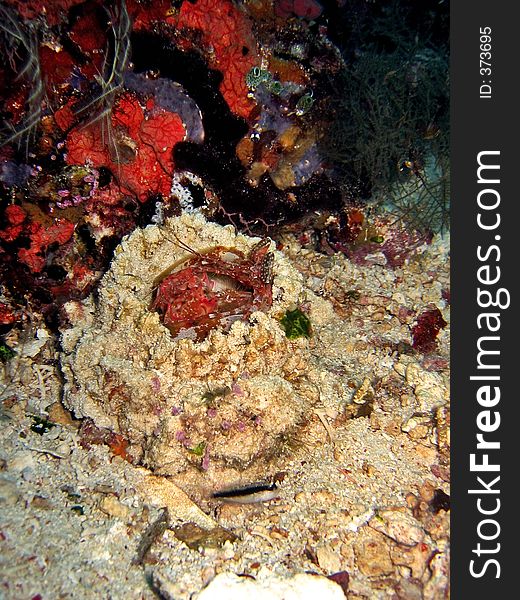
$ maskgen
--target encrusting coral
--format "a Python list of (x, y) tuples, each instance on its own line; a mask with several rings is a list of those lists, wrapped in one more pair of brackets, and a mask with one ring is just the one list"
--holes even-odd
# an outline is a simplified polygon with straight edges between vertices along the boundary
[(221, 71), (224, 76), (220, 86), (221, 92), (233, 113), (247, 118), (255, 104), (248, 97), (248, 91), (246, 83), (246, 75), (258, 60), (256, 46), (252, 33), (251, 23), (247, 17), (234, 3), (227, 0), (200, 0), (196, 3), (183, 2), (179, 11), (179, 15), (166, 21), (173, 21), (179, 30), (195, 31), (200, 32), (202, 39), (202, 46), (208, 50), (210, 66)]
[(100, 124), (96, 122), (86, 127), (72, 131), (69, 135), (67, 143), (68, 150), (67, 159), (68, 164), (82, 164), (90, 160), (94, 166), (109, 166), (120, 179), (121, 188), (136, 195), (140, 201), (145, 201), (150, 194), (159, 193), (168, 194), (173, 170), (171, 151), (176, 142), (184, 140), (186, 132), (179, 116), (152, 104), (150, 110), (144, 111), (135, 97), (128, 93), (120, 97), (111, 116), (111, 120), (115, 131), (115, 139), (112, 147), (103, 144), (103, 133)]
[(301, 300), (302, 277), (279, 252), (273, 251), (272, 307), (263, 312), (253, 312), (248, 319), (233, 322), (228, 333), (220, 327), (213, 328), (202, 342), (174, 338), (153, 307), (154, 287), (158, 276), (173, 265), (190, 257), (188, 246), (201, 256), (210, 248), (220, 247), (231, 248), (247, 257), (259, 240), (236, 234), (233, 227), (207, 223), (202, 215), (185, 215), (167, 220), (163, 226), (149, 226), (128, 236), (117, 249), (111, 268), (102, 280), (97, 307), (92, 299), (80, 303), (70, 302), (65, 306), (74, 327), (63, 332), (62, 368), (65, 375), (65, 403), (79, 417), (91, 417), (98, 427), (108, 428), (129, 440), (129, 455), (159, 473), (176, 476), (190, 469), (213, 477), (227, 468), (242, 470), (253, 464), (264, 463), (280, 453), (290, 438), (306, 424), (319, 398), (318, 377), (310, 362), (309, 339), (289, 340), (279, 322), (279, 317)]

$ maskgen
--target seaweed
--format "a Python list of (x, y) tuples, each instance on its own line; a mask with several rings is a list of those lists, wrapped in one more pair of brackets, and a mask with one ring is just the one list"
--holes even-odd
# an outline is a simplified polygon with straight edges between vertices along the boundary
[(284, 329), (287, 338), (292, 340), (301, 337), (305, 337), (309, 338), (311, 334), (311, 326), (310, 319), (298, 308), (286, 312), (284, 316), (279, 320)]
[(419, 165), (411, 163), (410, 167), (404, 165), (401, 170), (401, 177), (389, 188), (380, 190), (375, 196), (376, 205), (383, 206), (398, 221), (405, 222), (410, 227), (422, 233), (435, 232), (443, 233), (449, 229), (450, 220), (450, 169), (448, 155), (429, 153)]
[(0, 340), (0, 360), (2, 363), (6, 363), (14, 357), (16, 353), (15, 352), (9, 345), (2, 340)]
[(202, 441), (190, 448), (188, 448), (188, 451), (196, 456), (198, 456), (202, 457), (204, 454), (206, 443), (205, 441)]
[(448, 33), (445, 27), (433, 32), (432, 15), (426, 10), (424, 17), (419, 17), (405, 1), (392, 1), (375, 8), (370, 20), (362, 18), (355, 35), (356, 45), (342, 47), (345, 66), (328, 80), (331, 92), (327, 130), (321, 144), (321, 151), (333, 164), (337, 176), (343, 184), (357, 190), (379, 208), (383, 206), (409, 227), (423, 231), (444, 231), (448, 226), (449, 202), (449, 91), (448, 69), (449, 61)]
[(438, 334), (447, 324), (437, 306), (425, 311), (419, 315), (415, 324), (412, 329), (413, 343), (412, 345), (414, 349), (424, 353), (429, 353), (434, 351), (436, 347), (436, 339)]

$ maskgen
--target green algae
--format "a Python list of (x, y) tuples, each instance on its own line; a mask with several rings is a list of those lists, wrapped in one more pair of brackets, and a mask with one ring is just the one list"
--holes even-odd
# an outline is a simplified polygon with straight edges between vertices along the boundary
[(288, 339), (296, 339), (300, 337), (305, 337), (309, 338), (311, 335), (311, 323), (309, 318), (298, 308), (291, 311), (287, 311), (285, 315), (279, 320), (284, 329)]

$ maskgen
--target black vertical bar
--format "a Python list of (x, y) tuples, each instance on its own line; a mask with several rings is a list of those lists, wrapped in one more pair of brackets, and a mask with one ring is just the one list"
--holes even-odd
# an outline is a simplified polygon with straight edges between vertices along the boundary
[[(516, 484), (519, 477), (517, 459), (520, 455), (520, 424), (518, 418), (520, 367), (518, 356), (520, 329), (517, 298), (512, 288), (520, 276), (518, 243), (520, 239), (519, 222), (520, 188), (520, 99), (516, 91), (520, 77), (520, 4), (505, 0), (453, 0), (451, 4), (452, 192), (452, 378), (451, 393), (452, 431), (452, 599), (520, 598), (515, 582), (518, 574), (516, 540), (520, 533)], [(479, 160), (484, 166), (478, 175)], [(471, 454), (475, 465), (471, 470)]]

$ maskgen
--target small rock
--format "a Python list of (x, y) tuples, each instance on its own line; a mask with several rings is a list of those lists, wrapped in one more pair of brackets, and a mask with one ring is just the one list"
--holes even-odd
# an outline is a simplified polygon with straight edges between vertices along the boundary
[(434, 497), (435, 493), (435, 486), (433, 482), (429, 481), (425, 481), (421, 486), (418, 491), (421, 499), (422, 500), (428, 503), (432, 501)]
[(419, 502), (419, 501), (418, 497), (414, 494), (410, 492), (410, 493), (407, 494), (405, 498), (408, 508), (412, 509), (416, 508)]
[(286, 579), (271, 577), (259, 581), (229, 573), (221, 573), (214, 578), (206, 588), (194, 596), (193, 600), (243, 600), (248, 597), (257, 600), (317, 600), (345, 600), (345, 596), (341, 587), (332, 581), (324, 577), (301, 573)]
[(366, 461), (364, 461), (362, 465), (362, 469), (363, 473), (367, 475), (368, 477), (372, 477), (377, 473), (377, 469), (371, 464)]
[(329, 574), (328, 578), (338, 584), (342, 589), (346, 598), (347, 596), (348, 589), (350, 578), (348, 571), (341, 571), (330, 575)]
[(71, 444), (66, 441), (61, 441), (56, 447), (56, 453), (63, 457), (67, 457), (71, 454), (72, 450), (70, 445)]
[(337, 497), (334, 493), (327, 490), (320, 490), (312, 493), (312, 501), (313, 505), (321, 507), (325, 507), (334, 505), (337, 501)]
[(202, 528), (207, 529), (211, 529), (218, 526), (218, 523), (211, 517), (202, 511), (188, 496), (188, 495), (167, 478), (158, 476), (148, 475), (137, 485), (137, 489), (141, 496), (147, 500), (150, 504), (168, 508), (171, 521), (176, 520), (182, 522), (194, 522)]
[(30, 357), (32, 358), (36, 356), (51, 337), (46, 329), (38, 328), (36, 331), (36, 338), (27, 343), (23, 344), (20, 355), (26, 357)]
[(10, 506), (12, 506), (16, 504), (20, 496), (18, 489), (15, 482), (4, 478), (0, 478), (0, 504), (4, 504)]
[(411, 547), (402, 545), (394, 546), (391, 550), (391, 557), (392, 561), (395, 565), (408, 567), (411, 571), (413, 577), (420, 579), (426, 570), (428, 561), (431, 555), (431, 549), (425, 544), (421, 543)]
[(218, 512), (219, 522), (225, 527), (231, 526), (236, 527), (244, 526), (249, 517), (249, 513), (243, 504), (222, 503), (218, 508)]
[(29, 466), (29, 467), (24, 468), (21, 472), (22, 479), (25, 481), (30, 482), (34, 481), (35, 477), (35, 473), (33, 468)]
[(401, 434), (401, 430), (400, 419), (396, 418), (394, 418), (385, 424), (384, 429), (385, 433), (386, 433), (394, 438)]
[(151, 586), (156, 595), (164, 600), (174, 600), (182, 596), (182, 594), (187, 591), (175, 581), (158, 570), (154, 570), (151, 575)]
[(401, 425), (401, 430), (409, 435), (411, 439), (418, 439), (425, 438), (429, 434), (431, 421), (429, 417), (423, 416), (414, 416), (409, 419)]
[(25, 469), (33, 469), (35, 464), (34, 461), (34, 457), (32, 453), (28, 451), (20, 451), (15, 454), (13, 458), (8, 461), (8, 467), (9, 469), (17, 472), (21, 472)]
[(70, 412), (66, 410), (60, 402), (55, 402), (49, 406), (48, 411), (49, 420), (54, 423), (67, 426), (77, 426), (78, 422), (73, 420)]
[(434, 447), (428, 446), (422, 443), (418, 443), (415, 447), (415, 452), (417, 459), (421, 461), (422, 464), (432, 464), (434, 461), (437, 455), (436, 449)]
[(218, 548), (224, 545), (226, 541), (233, 542), (237, 539), (233, 533), (219, 526), (208, 530), (202, 528), (194, 523), (186, 523), (173, 529), (174, 534), (178, 539), (186, 544), (190, 549), (209, 548)]
[(323, 546), (317, 549), (316, 553), (319, 566), (327, 573), (332, 573), (337, 572), (341, 570), (341, 564), (340, 555), (329, 547), (327, 546)]
[(406, 381), (412, 387), (420, 409), (423, 413), (428, 414), (445, 404), (448, 399), (448, 392), (444, 384), (441, 375), (423, 370), (418, 363), (410, 363), (406, 369)]
[(305, 492), (297, 492), (294, 497), (294, 501), (297, 503), (301, 503), (308, 502), (308, 494)]
[(424, 524), (424, 527), (430, 536), (437, 544), (438, 547), (444, 539), (445, 540), (449, 538), (450, 525), (449, 514), (442, 510), (437, 514), (427, 513)]
[(386, 535), (397, 542), (409, 546), (413, 546), (424, 540), (425, 534), (423, 529), (415, 518), (410, 514), (399, 510), (390, 509), (379, 511), (374, 518), (370, 520), (369, 526), (378, 531)]
[(287, 539), (289, 535), (288, 531), (282, 528), (275, 526), (270, 530), (269, 535), (271, 538), (280, 540)]
[(352, 402), (356, 404), (365, 404), (368, 399), (367, 395), (373, 396), (373, 389), (370, 380), (367, 378), (365, 378), (362, 383), (359, 387), (355, 392), (352, 398)]
[(105, 497), (100, 501), (99, 506), (101, 511), (110, 516), (122, 519), (126, 521), (131, 517), (131, 509), (127, 506), (118, 500), (115, 496), (110, 495)]
[(422, 600), (423, 596), (422, 586), (421, 582), (414, 579), (409, 579), (403, 578), (398, 583), (395, 590), (398, 600)]
[(361, 572), (366, 575), (372, 577), (379, 577), (383, 575), (389, 575), (394, 571), (394, 567), (390, 557), (389, 546), (387, 541), (382, 534), (372, 536), (364, 541), (356, 543), (355, 550), (358, 566)]
[(34, 496), (31, 502), (31, 508), (41, 509), (46, 510), (52, 508), (52, 504), (50, 503), (48, 499), (42, 496), (37, 495), (35, 496)]

